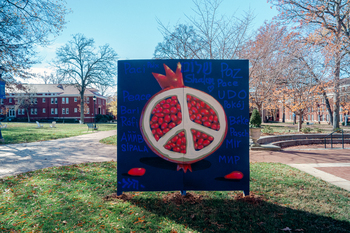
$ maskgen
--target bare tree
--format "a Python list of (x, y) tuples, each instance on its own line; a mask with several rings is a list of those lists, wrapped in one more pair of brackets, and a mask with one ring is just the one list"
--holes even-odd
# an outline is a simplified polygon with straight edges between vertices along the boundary
[(65, 83), (64, 77), (56, 75), (58, 74), (56, 73), (52, 73), (48, 74), (46, 71), (42, 74), (37, 74), (37, 77), (44, 81), (45, 84), (61, 84)]
[(251, 12), (247, 12), (241, 18), (234, 16), (229, 17), (219, 14), (219, 8), (223, 0), (192, 0), (195, 6), (193, 16), (186, 16), (188, 22), (184, 25), (180, 24), (176, 26), (174, 32), (159, 21), (160, 30), (164, 37), (164, 42), (159, 44), (156, 48), (154, 58), (184, 58), (209, 59), (232, 59), (237, 58), (242, 45), (247, 41), (248, 36), (248, 30), (251, 23), (254, 18)]
[(30, 114), (29, 114), (32, 108), (36, 103), (37, 99), (35, 98), (36, 94), (36, 89), (30, 86), (16, 85), (17, 92), (17, 96), (15, 99), (15, 108), (16, 110), (21, 109), (25, 109), (27, 114), (28, 122), (30, 122)]
[(98, 52), (94, 45), (94, 40), (86, 38), (84, 35), (78, 34), (73, 36), (73, 40), (70, 41), (65, 45), (57, 49), (56, 54), (56, 58), (52, 64), (56, 68), (58, 76), (63, 77), (66, 83), (73, 84), (79, 89), (81, 103), (80, 104), (80, 117), (82, 122), (84, 122), (84, 94), (87, 87), (98, 84), (103, 85), (114, 85), (114, 78), (116, 74), (117, 67), (116, 66), (117, 54), (108, 44), (99, 47)]
[(10, 77), (17, 77), (26, 78), (32, 75), (28, 71), (31, 65), (36, 63), (39, 61), (33, 56), (36, 54), (35, 49), (36, 44), (44, 46), (50, 43), (50, 35), (58, 35), (62, 30), (66, 22), (65, 19), (65, 15), (70, 11), (66, 9), (64, 0), (21, 0), (17, 1), (9, 0), (2, 0), (0, 4), (0, 50), (1, 64), (6, 70), (6, 74), (5, 78), (7, 82), (14, 82), (15, 80)]

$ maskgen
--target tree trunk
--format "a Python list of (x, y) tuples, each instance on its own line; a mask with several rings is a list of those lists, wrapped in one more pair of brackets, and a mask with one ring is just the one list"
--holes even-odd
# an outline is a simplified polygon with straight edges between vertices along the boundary
[(293, 124), (296, 124), (296, 115), (297, 114), (293, 113)]
[(26, 109), (28, 121), (29, 124), (30, 120), (29, 109)]
[(298, 125), (298, 132), (300, 132), (302, 127), (302, 115), (304, 115), (300, 113), (299, 115), (298, 113), (299, 118)]
[(84, 91), (82, 92), (80, 92), (80, 100), (81, 98), (80, 106), (81, 104), (80, 109), (80, 119), (82, 124), (84, 124)]
[(340, 90), (339, 86), (340, 70), (340, 56), (338, 51), (336, 58), (337, 58), (336, 65), (334, 81), (334, 97), (333, 114), (334, 118), (333, 119), (333, 130), (340, 128), (339, 125), (339, 114), (340, 100), (339, 95)]
[[(282, 121), (284, 124), (285, 120), (285, 104), (283, 99), (283, 101), (282, 105), (283, 103), (282, 108)], [(283, 98), (284, 100), (284, 97)]]

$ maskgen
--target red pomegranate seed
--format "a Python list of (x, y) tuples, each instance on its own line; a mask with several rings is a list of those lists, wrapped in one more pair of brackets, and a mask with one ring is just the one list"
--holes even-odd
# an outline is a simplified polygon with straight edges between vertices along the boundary
[(220, 124), (218, 122), (217, 127), (218, 132), (220, 129)]
[(168, 131), (169, 133), (170, 129), (169, 128), (165, 128), (163, 131), (164, 136)]
[(196, 97), (192, 97), (193, 99), (193, 100), (197, 101), (198, 99)]
[(156, 113), (154, 114), (158, 117), (164, 117), (165, 116), (164, 113)]
[(155, 129), (159, 127), (159, 124), (157, 123), (155, 123), (151, 125), (151, 128)]
[(198, 145), (202, 145), (204, 140), (201, 138), (198, 140)]
[(181, 150), (180, 153), (186, 154), (186, 150)]
[(173, 99), (168, 99), (167, 98), (166, 103), (169, 103), (170, 104), (172, 100)]
[(215, 130), (217, 129), (217, 125), (216, 124), (212, 124), (211, 127), (214, 131)]
[(197, 138), (194, 134), (193, 136), (193, 141), (196, 141), (197, 139)]
[(181, 145), (180, 148), (181, 150), (185, 150), (186, 149), (186, 145)]
[(170, 106), (174, 106), (177, 105), (178, 102), (176, 100), (172, 100), (174, 101), (171, 101)]
[(202, 108), (201, 107), (200, 103), (198, 103), (197, 102), (196, 107), (198, 110)]
[(171, 99), (176, 100), (178, 98), (176, 96), (172, 96)]
[(170, 110), (171, 113), (177, 113), (177, 111), (178, 111), (176, 107), (171, 107)]
[(209, 113), (210, 112), (206, 109), (201, 109), (200, 112), (202, 115), (208, 115)]
[(155, 129), (152, 129), (152, 133), (153, 135), (157, 132), (156, 131)]
[(183, 131), (178, 134), (180, 138), (181, 137), (184, 137), (185, 135), (185, 133)]
[(202, 124), (202, 121), (196, 119), (194, 122), (198, 124)]
[(175, 136), (170, 140), (175, 143), (178, 139), (180, 137), (177, 136)]
[(159, 102), (161, 103), (160, 104), (162, 105), (167, 101), (163, 100)]
[(155, 114), (156, 113), (156, 109), (155, 107), (152, 111), (152, 114)]
[(200, 150), (204, 148), (204, 146), (202, 145), (198, 145), (197, 149)]
[(198, 144), (196, 142), (194, 145), (195, 149), (198, 149)]
[(170, 115), (166, 115), (164, 118), (164, 122), (169, 123), (171, 119)]
[(193, 134), (196, 133), (196, 130), (192, 129), (191, 130), (191, 131)]
[(191, 105), (194, 106), (196, 106), (196, 101), (192, 100), (194, 101), (191, 101)]
[(180, 104), (176, 104), (178, 105), (176, 107), (178, 111), (181, 111), (181, 107)]
[(190, 109), (189, 111), (189, 115), (190, 117), (193, 113)]
[(198, 131), (196, 134), (196, 137), (199, 138), (201, 137), (201, 132)]
[(168, 124), (167, 123), (163, 123), (161, 126), (161, 127), (163, 130), (167, 128), (168, 126)]
[(158, 124), (161, 125), (163, 123), (164, 119), (163, 118), (159, 118), (158, 120)]
[(171, 120), (175, 122), (177, 121), (177, 116), (173, 114), (171, 116)]
[(196, 119), (196, 115), (194, 114), (190, 116), (190, 120), (192, 121)]
[(210, 122), (207, 121), (203, 123), (204, 126), (209, 127), (212, 125)]
[(163, 134), (162, 130), (159, 128), (157, 128), (156, 131), (159, 136), (162, 136)]
[(160, 135), (155, 134), (154, 136), (156, 141), (158, 141), (160, 137), (158, 136)]
[(204, 140), (203, 143), (204, 146), (208, 146), (210, 143), (210, 141), (208, 140)]
[(206, 108), (209, 110), (212, 108), (207, 104), (206, 103)]
[(151, 119), (152, 122), (157, 122), (158, 121), (158, 117), (157, 116), (153, 116)]
[(163, 147), (166, 149), (171, 150), (171, 146), (168, 144)]
[(170, 110), (168, 109), (164, 109), (163, 112), (165, 114), (169, 114), (170, 112)]
[(209, 122), (213, 122), (213, 118), (214, 118), (212, 114), (211, 116), (209, 116), (208, 120)]
[(215, 139), (211, 136), (209, 136), (208, 139), (209, 141), (213, 141)]
[(175, 127), (177, 125), (173, 122), (172, 122), (170, 123), (169, 124), (169, 128), (171, 129)]
[(182, 119), (182, 114), (183, 113), (179, 112), (177, 114), (178, 119)]
[(208, 117), (204, 116), (206, 117), (202, 117), (202, 119), (201, 119), (203, 122), (208, 121)]
[(201, 120), (202, 116), (201, 114), (197, 114), (196, 117), (197, 120)]
[(182, 142), (182, 139), (179, 138), (176, 143), (177, 146), (181, 146)]
[(214, 123), (218, 123), (218, 117), (216, 116), (214, 116), (213, 121)]
[(170, 146), (173, 148), (176, 146), (175, 143), (171, 143)]
[(215, 111), (212, 109), (210, 109), (210, 113), (213, 115), (216, 115)]
[(163, 110), (163, 108), (161, 107), (157, 108), (156, 111), (157, 113), (161, 113)]
[(190, 101), (191, 100), (191, 96), (189, 95), (187, 95), (187, 101)]
[(188, 105), (188, 109), (191, 109), (192, 105), (190, 103), (186, 104)]
[(174, 147), (173, 150), (175, 152), (180, 152), (180, 148), (178, 147)]
[(197, 114), (198, 112), (197, 108), (193, 107), (191, 109), (194, 114)]
[(165, 104), (164, 103), (163, 108), (167, 109), (171, 107), (170, 106), (169, 104)]
[(155, 106), (155, 110), (156, 109), (158, 108), (162, 105), (158, 104)]
[(201, 135), (203, 139), (205, 139), (209, 136), (206, 134), (202, 133), (202, 135)]
[(178, 120), (177, 125), (181, 124), (182, 122), (182, 120)]

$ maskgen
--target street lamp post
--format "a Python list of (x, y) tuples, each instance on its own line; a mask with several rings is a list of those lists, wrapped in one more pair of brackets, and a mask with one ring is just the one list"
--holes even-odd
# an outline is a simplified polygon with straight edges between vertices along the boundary
[[(1, 82), (2, 74), (4, 71), (3, 67), (1, 65), (0, 68), (0, 80)], [(4, 138), (2, 137), (1, 126), (0, 129), (0, 141), (3, 142), (4, 142)]]
[(94, 114), (94, 124), (95, 124), (94, 128), (96, 129), (96, 123), (95, 114), (96, 116), (95, 112), (95, 108), (96, 96), (93, 96), (94, 108), (93, 110)]

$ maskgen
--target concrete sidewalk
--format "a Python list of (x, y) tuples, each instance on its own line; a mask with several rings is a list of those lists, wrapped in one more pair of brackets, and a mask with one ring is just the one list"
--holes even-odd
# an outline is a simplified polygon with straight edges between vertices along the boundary
[(333, 184), (346, 190), (350, 191), (350, 149), (318, 149), (310, 150), (306, 149), (302, 150), (295, 150), (287, 149), (289, 150), (277, 151), (250, 151), (250, 162), (270, 162), (281, 163), (289, 165), (316, 177), (320, 178), (325, 181)]
[(0, 145), (0, 178), (25, 172), (54, 166), (59, 166), (79, 163), (92, 162), (99, 162), (117, 160), (117, 150), (116, 146), (111, 146), (99, 143), (99, 140), (111, 136), (116, 135), (117, 131), (113, 130), (111, 131), (101, 131), (79, 136), (55, 140), (29, 143)]

